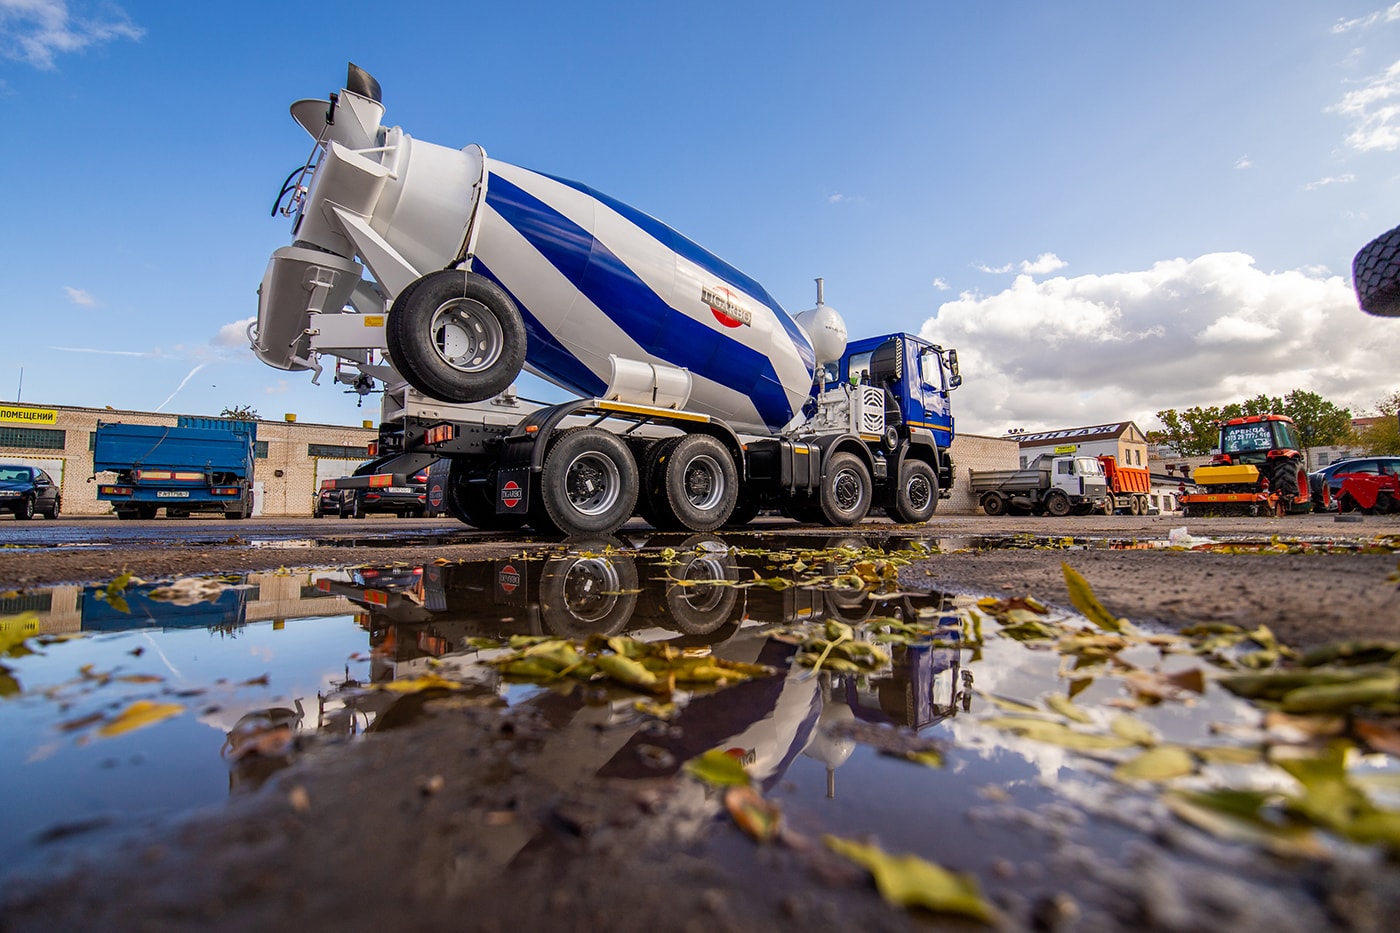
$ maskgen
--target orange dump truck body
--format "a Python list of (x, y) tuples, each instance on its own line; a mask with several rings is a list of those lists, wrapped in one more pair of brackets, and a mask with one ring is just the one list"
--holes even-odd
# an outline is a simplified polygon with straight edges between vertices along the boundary
[(1098, 457), (1103, 466), (1109, 491), (1116, 495), (1129, 494), (1148, 494), (1151, 488), (1149, 471), (1144, 468), (1118, 465), (1113, 455), (1102, 455)]

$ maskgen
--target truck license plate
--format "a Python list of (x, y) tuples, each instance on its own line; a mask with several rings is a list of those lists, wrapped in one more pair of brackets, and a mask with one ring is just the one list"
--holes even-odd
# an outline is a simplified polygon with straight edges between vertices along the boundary
[(172, 490), (160, 490), (156, 492), (156, 498), (189, 498), (189, 492), (182, 490), (170, 491)]

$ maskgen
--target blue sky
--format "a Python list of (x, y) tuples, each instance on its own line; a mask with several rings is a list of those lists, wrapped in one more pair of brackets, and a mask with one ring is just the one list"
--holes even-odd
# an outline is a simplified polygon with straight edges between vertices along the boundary
[(960, 430), (988, 434), (1132, 419), (1153, 428), (1152, 411), (1305, 388), (1360, 410), (1399, 389), (1400, 323), (1359, 312), (1348, 281), (1353, 253), (1400, 220), (1400, 4), (1288, 0), (1140, 4), (950, 3), (713, 2), (552, 4), (365, 3), (233, 4), (0, 0), (0, 112), (7, 124), (0, 255), (7, 334), (0, 356), (0, 399), (21, 401), (205, 414), (249, 404), (267, 418), (352, 424), (377, 416), (377, 404), (257, 362), (243, 336), (269, 254), (291, 240), (288, 220), (268, 216), (278, 185), (311, 148), (287, 105), (340, 89), (350, 60), (382, 83), (388, 124), (442, 145), (480, 144), (494, 157), (583, 182), (657, 216), (756, 278), (793, 314), (814, 304), (816, 275), (855, 337), (905, 329), (960, 349), (966, 382), (955, 398)]

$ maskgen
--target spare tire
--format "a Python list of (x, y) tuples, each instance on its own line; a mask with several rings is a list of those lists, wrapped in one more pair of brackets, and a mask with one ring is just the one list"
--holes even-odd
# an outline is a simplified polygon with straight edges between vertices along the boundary
[(425, 275), (401, 291), (391, 306), (385, 330), (387, 349), (394, 365), (410, 385), (432, 398), (455, 403), (475, 402), (491, 398), (507, 388), (520, 372), (526, 356), (527, 336), (521, 313), (504, 290), (483, 276), (463, 270), (445, 270)]
[(1352, 271), (1353, 283), (1361, 308), (1371, 314), (1383, 316), (1400, 316), (1400, 227), (1396, 227), (1367, 244), (1355, 255)]

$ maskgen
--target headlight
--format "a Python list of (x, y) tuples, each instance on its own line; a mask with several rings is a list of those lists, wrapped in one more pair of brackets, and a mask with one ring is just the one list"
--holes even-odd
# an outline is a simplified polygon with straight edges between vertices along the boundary
[(15, 491), (0, 491), (0, 499), (13, 498), (19, 497), (22, 493)]

